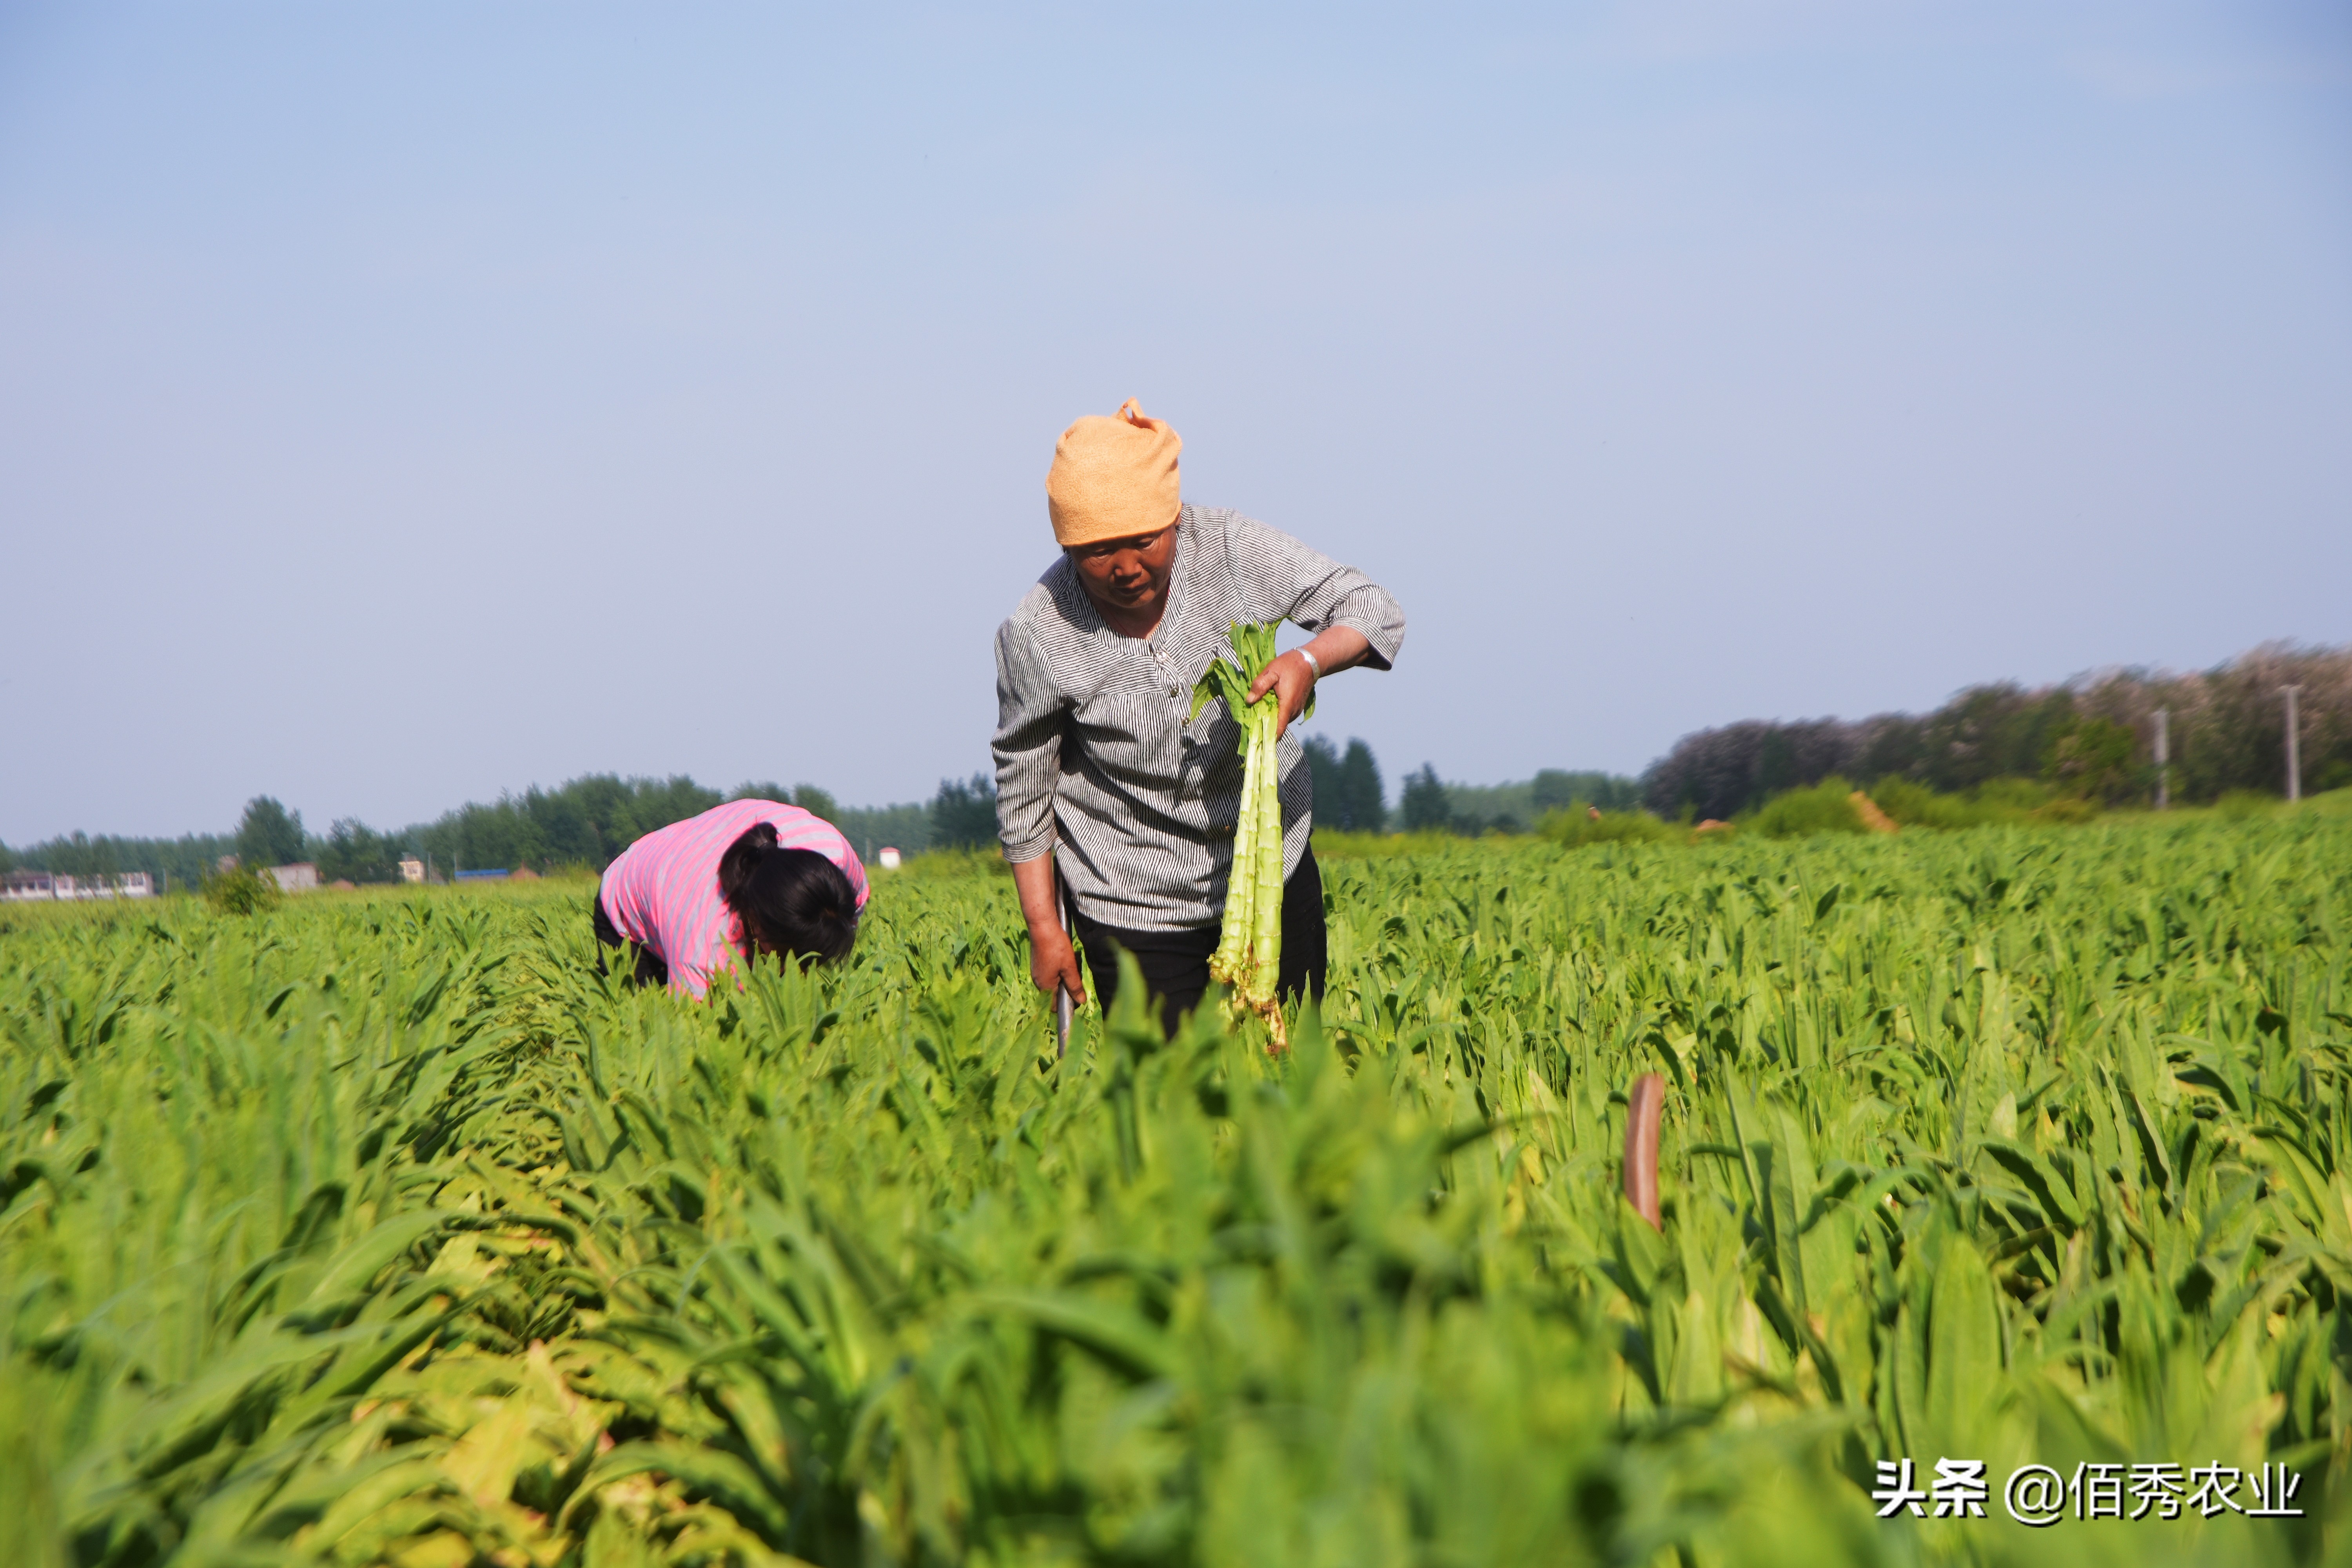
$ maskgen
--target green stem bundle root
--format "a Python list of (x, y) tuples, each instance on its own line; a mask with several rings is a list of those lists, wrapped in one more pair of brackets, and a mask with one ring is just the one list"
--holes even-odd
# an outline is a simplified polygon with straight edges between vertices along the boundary
[(1247, 696), (1251, 686), (1276, 657), (1275, 636), (1278, 622), (1231, 626), (1235, 661), (1214, 660), (1192, 693), (1194, 718), (1212, 700), (1222, 697), (1243, 732), (1244, 781), (1220, 943), (1209, 964), (1212, 978), (1232, 987), (1236, 1002), (1265, 1019), (1276, 1050), (1287, 1048), (1278, 994), (1285, 859), (1276, 746), (1280, 708), (1279, 693), (1271, 689), (1254, 704)]

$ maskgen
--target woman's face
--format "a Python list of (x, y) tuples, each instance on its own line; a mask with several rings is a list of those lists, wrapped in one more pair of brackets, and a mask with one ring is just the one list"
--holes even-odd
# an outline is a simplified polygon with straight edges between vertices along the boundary
[(1177, 524), (1173, 523), (1154, 532), (1070, 548), (1067, 552), (1089, 597), (1107, 612), (1122, 618), (1155, 614), (1164, 600), (1177, 539)]

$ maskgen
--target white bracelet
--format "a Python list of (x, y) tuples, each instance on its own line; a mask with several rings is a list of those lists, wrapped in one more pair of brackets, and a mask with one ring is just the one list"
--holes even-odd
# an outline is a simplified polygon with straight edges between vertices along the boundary
[(1316, 680), (1319, 682), (1319, 679), (1323, 673), (1320, 664), (1307, 647), (1302, 647), (1297, 650), (1308, 664)]

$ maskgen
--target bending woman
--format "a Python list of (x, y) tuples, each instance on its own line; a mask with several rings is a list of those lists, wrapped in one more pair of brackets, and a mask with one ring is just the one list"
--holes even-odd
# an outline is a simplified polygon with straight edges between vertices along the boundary
[(638, 944), (635, 983), (666, 984), (701, 997), (718, 971), (760, 953), (795, 955), (804, 962), (835, 962), (851, 952), (869, 889), (861, 864), (845, 837), (828, 823), (796, 806), (762, 799), (728, 803), (638, 838), (604, 873), (593, 913), (594, 933), (604, 945)]

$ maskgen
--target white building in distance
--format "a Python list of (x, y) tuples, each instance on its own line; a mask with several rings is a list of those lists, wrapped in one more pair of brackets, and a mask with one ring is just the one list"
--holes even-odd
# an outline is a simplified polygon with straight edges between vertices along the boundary
[(58, 900), (79, 900), (121, 898), (148, 898), (156, 892), (152, 877), (144, 871), (123, 873), (116, 876), (79, 877), (24, 869), (0, 876), (0, 901)]

